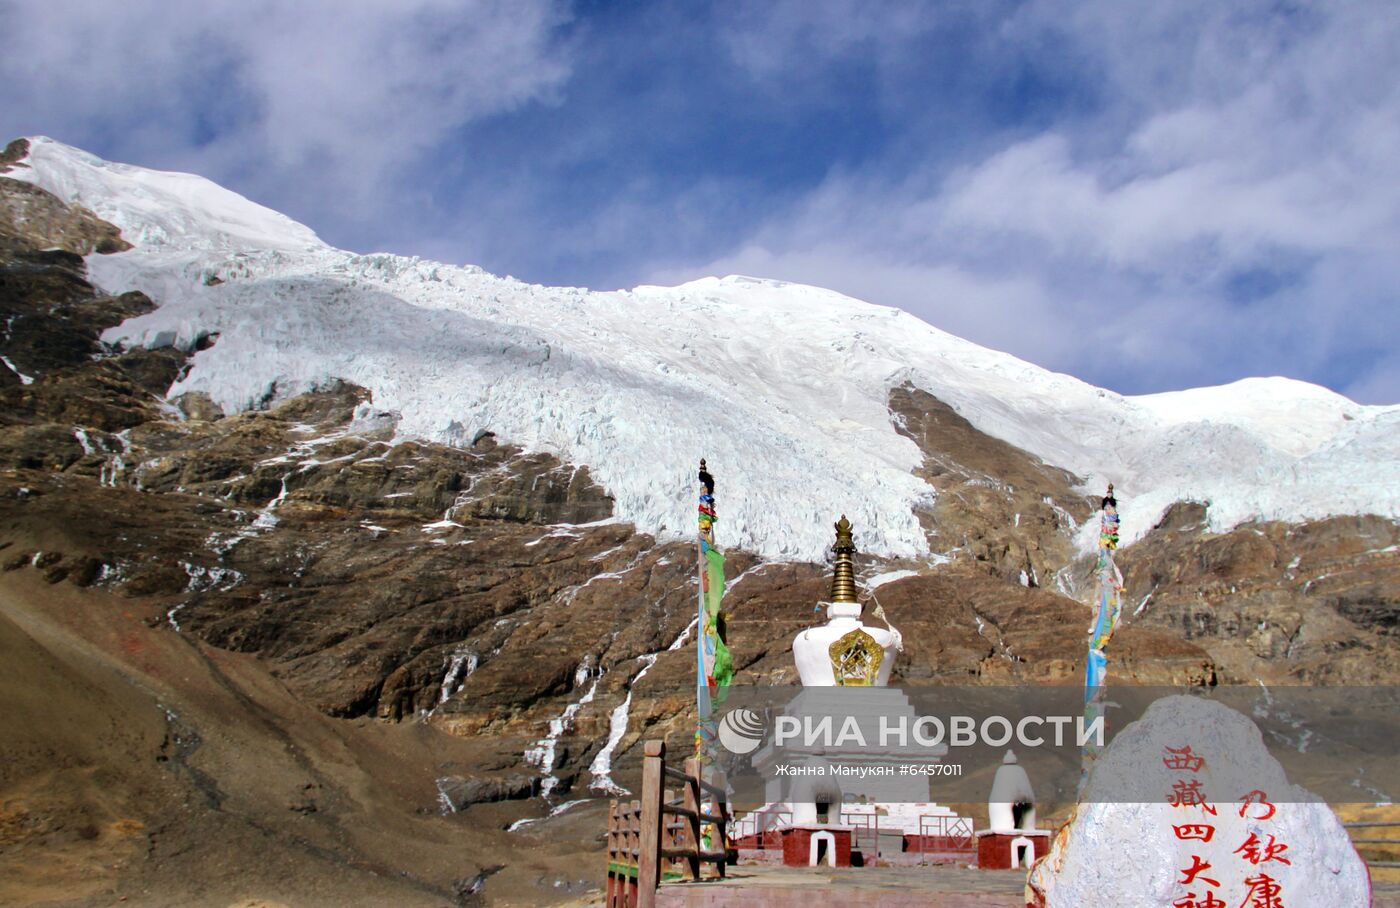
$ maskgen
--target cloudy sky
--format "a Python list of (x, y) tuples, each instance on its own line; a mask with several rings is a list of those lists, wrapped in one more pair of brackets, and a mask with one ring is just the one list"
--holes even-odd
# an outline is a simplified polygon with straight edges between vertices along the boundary
[(240, 0), (85, 2), (78, 0), (0, 0), (0, 136), (46, 134), (114, 160), (198, 172), (310, 225), (331, 244), (359, 251), (385, 250), (480, 266), (535, 282), (615, 288), (735, 272), (811, 283), (908, 310), (953, 333), (1129, 394), (1279, 374), (1321, 383), (1366, 403), (1400, 403), (1400, 5), (1390, 0), (1172, 0), (978, 0), (919, 3), (866, 0), (764, 0), (708, 3), (521, 0)]

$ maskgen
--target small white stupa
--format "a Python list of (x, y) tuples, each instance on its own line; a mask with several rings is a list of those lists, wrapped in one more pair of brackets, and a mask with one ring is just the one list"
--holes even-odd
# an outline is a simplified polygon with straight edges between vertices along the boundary
[(978, 866), (983, 869), (1011, 869), (1026, 868), (1048, 849), (1049, 830), (1036, 829), (1036, 812), (1034, 792), (1029, 777), (1012, 750), (1008, 749), (994, 777), (988, 805), (989, 828), (977, 832)]

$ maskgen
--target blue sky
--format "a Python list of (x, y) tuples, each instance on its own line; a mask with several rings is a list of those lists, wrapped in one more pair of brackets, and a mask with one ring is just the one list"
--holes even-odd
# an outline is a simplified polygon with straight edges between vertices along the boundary
[(46, 134), (114, 160), (198, 172), (308, 224), (332, 244), (361, 251), (382, 249), (482, 267), (536, 282), (614, 288), (733, 272), (807, 282), (910, 311), (950, 332), (1129, 394), (1279, 374), (1324, 384), (1366, 403), (1400, 403), (1400, 7), (1388, 0), (1326, 2), (1050, 0), (902, 3), (771, 0), (759, 3), (350, 0), (85, 3), (59, 0), (0, 0), (0, 135)]

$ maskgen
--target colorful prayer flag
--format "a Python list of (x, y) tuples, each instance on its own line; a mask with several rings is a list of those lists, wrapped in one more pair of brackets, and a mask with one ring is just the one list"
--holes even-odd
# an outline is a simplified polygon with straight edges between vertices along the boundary
[(714, 709), (723, 704), (733, 673), (732, 658), (724, 640), (722, 604), (725, 583), (723, 554), (715, 545), (713, 527), (718, 518), (715, 511), (714, 480), (702, 458), (699, 471), (698, 560), (699, 589), (697, 622), (697, 714), (696, 753), (705, 759), (716, 736)]

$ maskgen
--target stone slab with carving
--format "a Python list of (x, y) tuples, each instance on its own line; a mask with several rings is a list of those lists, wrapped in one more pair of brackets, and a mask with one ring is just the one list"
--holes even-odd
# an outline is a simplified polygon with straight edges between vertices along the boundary
[(1280, 764), (1269, 754), (1258, 727), (1245, 715), (1210, 700), (1181, 695), (1160, 699), (1115, 738), (1096, 763), (1082, 799), (1068, 823), (1056, 835), (1050, 851), (1032, 870), (1027, 885), (1027, 904), (1039, 908), (1108, 908), (1130, 904), (1138, 908), (1195, 908), (1199, 905), (1369, 906), (1370, 876), (1337, 817), (1327, 805), (1288, 781)]

